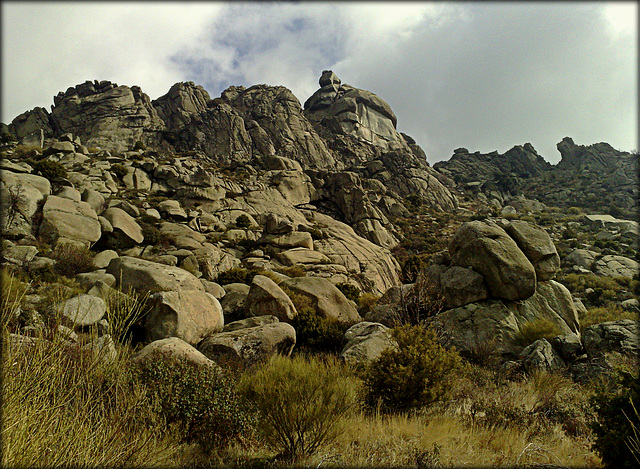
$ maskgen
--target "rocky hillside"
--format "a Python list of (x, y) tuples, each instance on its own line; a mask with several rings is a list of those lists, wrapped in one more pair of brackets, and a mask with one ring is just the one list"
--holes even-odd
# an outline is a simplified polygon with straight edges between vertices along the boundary
[[(570, 290), (559, 281), (561, 275), (572, 274), (620, 279), (606, 293), (617, 306), (633, 298), (637, 252), (637, 222), (615, 219), (594, 221), (578, 209), (598, 197), (630, 212), (636, 193), (635, 155), (618, 153), (605, 143), (582, 148), (566, 138), (559, 146), (564, 159), (555, 167), (546, 163), (529, 143), (504, 153), (479, 154), (458, 148), (451, 160), (430, 167), (423, 151), (411, 137), (396, 131), (397, 119), (387, 103), (373, 93), (344, 84), (332, 71), (324, 71), (318, 89), (302, 106), (289, 89), (279, 86), (230, 87), (213, 100), (201, 86), (189, 82), (174, 84), (166, 95), (152, 101), (138, 88), (104, 82), (86, 82), (57, 95), (50, 113), (40, 107), (19, 116), (3, 129), (2, 218), (4, 261), (38, 278), (64, 266), (74, 252), (90, 249), (93, 264), (89, 271), (71, 275), (84, 292), (59, 306), (73, 328), (79, 303), (91, 313), (82, 328), (102, 321), (105, 309), (94, 300), (115, 288), (153, 295), (153, 309), (143, 326), (147, 342), (176, 336), (211, 357), (244, 339), (250, 352), (228, 352), (250, 361), (259, 353), (291, 352), (297, 332), (291, 326), (302, 307), (294, 305), (290, 295), (303, 295), (319, 318), (357, 327), (345, 336), (344, 359), (370, 360), (390, 343), (386, 328), (418, 314), (447, 332), (458, 349), (471, 356), (489, 350), (513, 366), (557, 368), (570, 365), (576, 377), (604, 365), (590, 363), (606, 352), (637, 350), (636, 323), (629, 319), (583, 334), (579, 315), (585, 311), (573, 295), (587, 290)], [(554, 334), (528, 342), (522, 337), (542, 321)], [(575, 206), (572, 220), (560, 219), (548, 206)], [(25, 308), (40, 314), (37, 294)], [(254, 351), (260, 343), (272, 345), (268, 350)], [(32, 327), (31, 321), (22, 317), (23, 327)], [(560, 269), (567, 261), (571, 263), (568, 273)], [(403, 249), (402, 266), (395, 255)], [(622, 334), (620, 344), (610, 338)], [(628, 302), (626, 312), (638, 306)]]
[(471, 153), (465, 148), (456, 149), (450, 160), (436, 163), (433, 168), (454, 180), (458, 188), (476, 196), (480, 195), (480, 199), (499, 209), (510, 204), (508, 200), (515, 196), (523, 196), (553, 207), (577, 207), (598, 213), (604, 210), (614, 216), (636, 217), (638, 192), (638, 154), (618, 151), (605, 142), (591, 145), (576, 145), (571, 138), (567, 137), (556, 145), (563, 158), (554, 166), (545, 161), (529, 143), (522, 146), (516, 146), (503, 154), (496, 152), (485, 154), (477, 152)]

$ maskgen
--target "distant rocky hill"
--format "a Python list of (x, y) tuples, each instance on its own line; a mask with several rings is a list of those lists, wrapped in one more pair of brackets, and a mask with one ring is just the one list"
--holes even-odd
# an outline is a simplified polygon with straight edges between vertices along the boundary
[(561, 162), (554, 166), (545, 161), (528, 142), (522, 146), (515, 146), (503, 154), (496, 152), (485, 154), (478, 152), (471, 153), (465, 148), (457, 149), (449, 160), (436, 163), (433, 168), (454, 180), (459, 188), (476, 195), (482, 194), (481, 199), (501, 207), (513, 196), (524, 196), (550, 206), (563, 207), (573, 206), (598, 212), (605, 210), (616, 216), (636, 217), (637, 211), (638, 187), (638, 154), (618, 151), (605, 142), (591, 145), (577, 145), (567, 136), (557, 146), (562, 156)]

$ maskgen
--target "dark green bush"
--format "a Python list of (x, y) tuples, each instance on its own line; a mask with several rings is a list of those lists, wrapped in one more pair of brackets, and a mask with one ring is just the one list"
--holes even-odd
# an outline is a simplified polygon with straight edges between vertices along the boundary
[(219, 273), (217, 277), (216, 282), (220, 285), (224, 285), (232, 283), (241, 283), (250, 284), (256, 273), (257, 272), (242, 268), (232, 268), (232, 269)]
[(313, 308), (297, 308), (297, 314), (290, 322), (296, 331), (296, 349), (302, 352), (339, 354), (343, 346), (344, 333), (353, 324), (343, 323), (336, 320), (332, 320), (324, 318), (318, 316)]
[(636, 372), (618, 371), (613, 380), (608, 386), (601, 385), (596, 391), (591, 401), (595, 418), (592, 428), (595, 439), (593, 446), (602, 459), (605, 467), (618, 468), (627, 468), (638, 467), (639, 460), (638, 447), (638, 439), (640, 435), (640, 417), (638, 413), (640, 406), (640, 383)]
[(239, 228), (247, 228), (251, 226), (251, 222), (248, 216), (244, 214), (242, 214), (237, 217), (235, 221), (235, 225)]
[(401, 274), (403, 283), (414, 283), (420, 271), (424, 266), (424, 262), (421, 257), (416, 255), (412, 255), (406, 259), (402, 266)]
[(356, 287), (350, 284), (344, 283), (340, 283), (335, 286), (350, 300), (357, 302), (361, 294), (360, 290)]
[(140, 140), (137, 140), (134, 145), (133, 148), (134, 151), (140, 150), (144, 150), (146, 149), (146, 145)]
[(67, 174), (67, 171), (63, 165), (57, 162), (47, 159), (36, 162), (33, 166), (34, 173), (42, 176), (51, 181), (60, 178), (66, 178)]
[(208, 367), (182, 359), (177, 359), (158, 354), (154, 360), (146, 360), (139, 370), (141, 380), (147, 386), (150, 396), (154, 399), (159, 413), (164, 416), (168, 424), (177, 424), (181, 429), (184, 441), (198, 443), (204, 449), (208, 451), (240, 437), (254, 425), (255, 417), (250, 406), (239, 397), (235, 390), (237, 379), (228, 372), (216, 367)]
[(111, 166), (111, 171), (117, 178), (121, 179), (128, 173), (127, 168), (123, 165), (119, 163), (116, 163)]
[(93, 255), (87, 247), (75, 245), (68, 243), (58, 244), (49, 256), (57, 261), (53, 269), (59, 274), (70, 278), (80, 273), (89, 272), (95, 270), (95, 266), (93, 260)]
[(379, 404), (382, 411), (404, 411), (420, 408), (450, 398), (450, 379), (454, 373), (462, 367), (461, 357), (455, 349), (448, 350), (438, 343), (437, 337), (433, 330), (423, 325), (406, 325), (392, 329), (393, 337), (397, 343), (397, 348), (386, 349), (370, 366), (364, 378), (365, 386), (365, 404), (370, 408), (376, 408)]

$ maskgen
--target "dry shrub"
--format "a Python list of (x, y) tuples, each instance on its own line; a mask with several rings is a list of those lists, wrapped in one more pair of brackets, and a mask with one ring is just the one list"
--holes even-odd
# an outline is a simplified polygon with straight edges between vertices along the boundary
[(20, 317), (25, 296), (29, 290), (29, 285), (23, 281), (8, 268), (2, 267), (0, 270), (1, 293), (0, 306), (2, 331), (12, 331), (17, 328)]
[(401, 295), (400, 302), (396, 308), (394, 314), (394, 321), (396, 325), (411, 324), (419, 324), (423, 322), (428, 318), (437, 314), (444, 310), (446, 303), (444, 295), (437, 284), (436, 281), (422, 270), (417, 276), (414, 284), (409, 293), (405, 295)]
[(78, 246), (71, 243), (59, 243), (52, 252), (50, 257), (57, 261), (54, 268), (56, 272), (67, 277), (73, 277), (78, 274), (95, 270), (95, 266), (93, 260), (93, 255), (89, 249), (85, 246)]
[(549, 319), (543, 318), (539, 318), (524, 323), (519, 327), (519, 331), (516, 338), (516, 342), (523, 347), (525, 347), (540, 339), (550, 339), (561, 334), (562, 332), (558, 325)]
[(126, 354), (120, 350), (115, 361), (99, 359), (75, 346), (71, 347), (55, 337), (50, 341), (35, 337), (32, 346), (17, 347), (10, 353), (3, 353), (2, 408), (2, 467), (136, 467), (165, 466), (174, 460), (178, 449), (174, 435), (155, 414), (142, 386), (132, 379)]
[(298, 356), (291, 358), (275, 355), (255, 373), (245, 375), (240, 386), (242, 394), (257, 406), (260, 414), (260, 429), (271, 446), (280, 451), (281, 456), (292, 461), (314, 453), (322, 446), (334, 441), (343, 432), (342, 419), (355, 408), (357, 391), (354, 380), (347, 375), (339, 362), (331, 359), (323, 360)]

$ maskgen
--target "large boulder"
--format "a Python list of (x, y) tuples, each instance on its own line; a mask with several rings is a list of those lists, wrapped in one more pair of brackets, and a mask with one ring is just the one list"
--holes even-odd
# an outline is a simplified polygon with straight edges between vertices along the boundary
[(113, 232), (109, 234), (110, 242), (120, 248), (126, 248), (134, 246), (143, 242), (144, 240), (142, 229), (133, 217), (120, 208), (112, 207), (105, 210), (101, 215), (112, 225)]
[(300, 294), (309, 298), (318, 316), (329, 319), (333, 319), (343, 322), (358, 322), (362, 320), (354, 303), (347, 299), (341, 291), (329, 281), (323, 278), (317, 277), (298, 277), (285, 280), (280, 284), (287, 287), (296, 293)]
[(536, 370), (554, 371), (558, 371), (565, 368), (565, 363), (546, 339), (539, 339), (525, 348), (521, 353), (520, 357), (526, 370), (530, 373)]
[(171, 337), (151, 342), (129, 359), (132, 364), (143, 367), (147, 364), (157, 361), (159, 354), (170, 360), (183, 360), (200, 366), (217, 368), (216, 364), (191, 345), (177, 337)]
[(593, 263), (593, 271), (599, 275), (609, 277), (623, 277), (632, 278), (637, 274), (640, 269), (640, 263), (632, 259), (626, 257), (615, 255), (606, 255)]
[(355, 367), (366, 366), (381, 355), (384, 350), (395, 345), (395, 341), (391, 337), (389, 328), (381, 324), (372, 322), (363, 321), (352, 326), (345, 332), (344, 339), (347, 342), (341, 351), (340, 358), (345, 362)]
[(296, 333), (294, 328), (288, 323), (277, 322), (255, 327), (243, 328), (232, 331), (212, 334), (203, 339), (197, 347), (204, 355), (220, 364), (226, 363), (249, 366), (265, 360), (271, 356), (277, 354), (289, 356), (294, 348), (296, 341)]
[(247, 317), (269, 315), (277, 317), (281, 321), (288, 322), (296, 316), (297, 312), (291, 300), (286, 294), (274, 281), (267, 277), (261, 275), (257, 275), (253, 278), (244, 308)]
[(63, 240), (68, 240), (89, 246), (98, 241), (101, 235), (101, 226), (96, 213), (88, 203), (74, 201), (64, 197), (48, 196), (42, 210), (42, 221), (39, 230), (39, 236), (45, 241), (54, 245)]
[(244, 312), (245, 310), (245, 303), (250, 291), (250, 286), (242, 283), (231, 283), (223, 286), (225, 294), (220, 301), (225, 317), (225, 322), (231, 322), (245, 318)]
[(505, 230), (509, 236), (513, 238), (518, 246), (534, 266), (536, 275), (538, 281), (550, 280), (554, 278), (560, 267), (560, 259), (554, 244), (547, 232), (542, 228), (526, 222), (517, 220), (519, 221), (513, 221), (506, 225)]
[(98, 297), (86, 294), (81, 294), (57, 305), (57, 310), (68, 322), (74, 326), (89, 326), (97, 324), (104, 316), (106, 312), (106, 305), (104, 300)]
[(203, 291), (204, 289), (201, 282), (192, 274), (180, 268), (161, 264), (147, 260), (126, 256), (122, 256), (111, 260), (107, 268), (107, 273), (114, 275), (117, 281), (117, 285), (122, 288), (131, 287), (137, 290), (149, 292), (174, 291), (181, 291), (192, 290)]
[(472, 303), (486, 299), (488, 295), (487, 289), (482, 275), (472, 270), (456, 266), (452, 266), (439, 276), (440, 283), (445, 299), (448, 308), (455, 308), (470, 303)]
[(557, 328), (559, 335), (570, 334), (579, 334), (578, 316), (569, 291), (562, 285), (554, 281), (539, 282), (536, 293), (527, 299), (519, 301), (489, 300), (469, 304), (442, 312), (431, 318), (430, 322), (448, 332), (452, 342), (459, 351), (472, 352), (489, 347), (498, 354), (516, 356), (524, 349), (520, 343), (521, 329), (536, 320), (548, 320)]
[(0, 172), (0, 225), (4, 231), (5, 235), (32, 235), (32, 218), (38, 210), (39, 204), (51, 191), (51, 184), (46, 178), (31, 174), (8, 171), (3, 168)]
[(221, 306), (217, 299), (212, 295), (202, 291), (166, 291), (153, 294), (149, 299), (152, 306), (150, 313), (146, 316), (145, 325), (148, 336), (151, 340), (157, 340), (169, 337), (177, 337), (190, 344), (195, 345), (208, 334), (221, 331), (224, 325), (224, 319)]
[(449, 246), (453, 265), (472, 269), (482, 275), (491, 296), (507, 300), (523, 300), (533, 295), (536, 287), (536, 273), (534, 267), (512, 238), (501, 228), (493, 222), (471, 221), (463, 224), (456, 232)]

